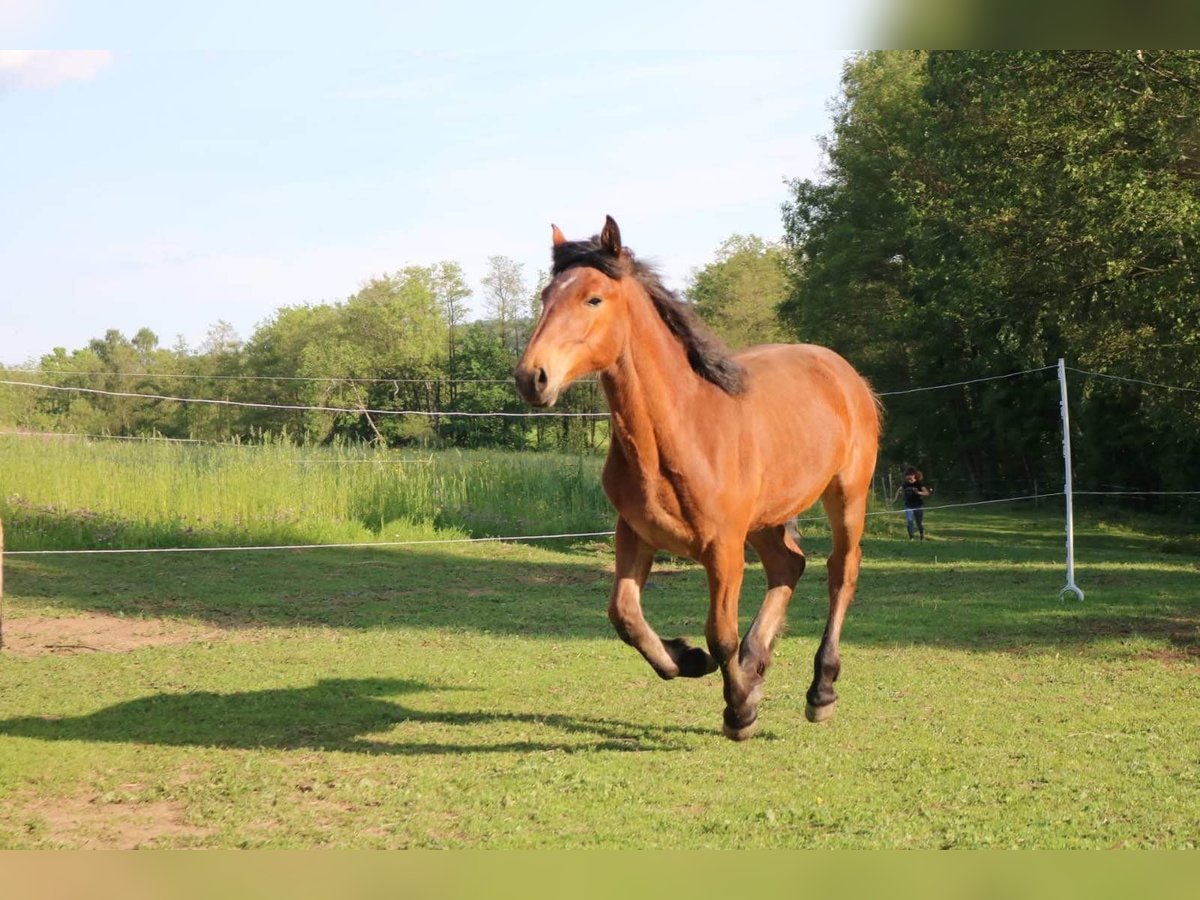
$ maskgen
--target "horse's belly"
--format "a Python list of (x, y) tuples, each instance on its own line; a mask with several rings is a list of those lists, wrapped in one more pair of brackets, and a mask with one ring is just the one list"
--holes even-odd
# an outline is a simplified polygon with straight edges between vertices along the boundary
[(819, 500), (819, 494), (809, 499), (796, 500), (787, 504), (776, 504), (760, 507), (755, 517), (751, 522), (748, 531), (752, 532), (771, 527), (782, 525), (797, 518), (800, 514), (809, 509)]
[(664, 516), (647, 515), (647, 510), (636, 509), (626, 512), (619, 511), (622, 517), (645, 542), (654, 547), (677, 555), (695, 559), (699, 558), (700, 548), (694, 532), (680, 520)]

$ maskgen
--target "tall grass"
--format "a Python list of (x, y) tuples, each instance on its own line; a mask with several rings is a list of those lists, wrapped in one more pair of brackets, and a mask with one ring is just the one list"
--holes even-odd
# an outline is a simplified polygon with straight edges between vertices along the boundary
[[(422, 540), (469, 537), (499, 537), (608, 531), (615, 517), (600, 485), (601, 458), (590, 455), (563, 455), (486, 450), (473, 451), (403, 452), (362, 445), (298, 446), (285, 441), (246, 445), (0, 435), (0, 515), (8, 526), (9, 549), (100, 549)], [(885, 505), (872, 495), (867, 532), (878, 537), (903, 534), (901, 515), (878, 517)], [(829, 532), (819, 505), (800, 516), (804, 535), (823, 536)]]
[(224, 543), (365, 541), (592, 531), (611, 527), (612, 513), (599, 484), (600, 460), (593, 457), (476, 452), (405, 453), (360, 446), (300, 447), (280, 442), (254, 446), (50, 439), (0, 435), (0, 513), (7, 524), (10, 549), (61, 549), (120, 547), (200, 546)]

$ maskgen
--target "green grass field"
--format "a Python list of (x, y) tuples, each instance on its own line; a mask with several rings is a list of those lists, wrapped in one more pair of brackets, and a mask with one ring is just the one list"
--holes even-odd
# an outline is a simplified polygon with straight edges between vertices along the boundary
[[(1061, 512), (1049, 506), (930, 511), (930, 542), (909, 543), (897, 518), (879, 517), (868, 536), (859, 595), (844, 629), (840, 713), (824, 726), (804, 721), (804, 695), (826, 610), (822, 566), (827, 547), (819, 528), (805, 541), (810, 557), (768, 680), (759, 733), (746, 745), (720, 735), (721, 689), (718, 678), (663, 682), (611, 632), (605, 614), (612, 558), (604, 540), (527, 544), (457, 544), (189, 554), (8, 556), (4, 563), (6, 650), (0, 653), (0, 847), (483, 848), (610, 847), (685, 848), (1196, 847), (1200, 815), (1200, 558), (1184, 539), (1082, 513), (1077, 523), (1079, 602), (1057, 599), (1064, 580)], [(377, 540), (380, 530), (340, 511), (321, 481), (360, 478), (355, 467), (293, 484), (287, 458), (226, 493), (196, 464), (190, 484), (150, 485), (138, 501), (118, 491), (123, 464), (96, 478), (97, 464), (55, 475), (70, 454), (56, 449), (38, 473), (6, 465), (3, 477), (7, 548), (66, 548), (70, 536), (102, 546), (139, 535), (143, 546), (168, 546), (198, 513), (179, 498), (213, 495), (204, 542), (242, 533), (245, 544), (339, 536)], [(525, 523), (543, 534), (560, 526), (535, 510), (555, 503), (552, 485), (543, 499), (499, 457), (472, 465), (496, 471), (502, 506), (470, 508), (452, 523), (412, 517), (430, 536), (480, 533), (470, 514), (494, 517), (495, 534)], [(701, 637), (706, 608), (703, 572), (691, 562), (663, 559), (644, 597), (649, 617), (663, 635)], [(592, 461), (517, 461), (542, 482), (555, 465), (589, 498)], [(131, 449), (100, 448), (156, 478), (191, 464), (186, 455), (154, 467)], [(761, 599), (763, 578), (751, 563), (742, 600), (747, 622)], [(283, 530), (271, 531), (272, 509), (305, 507)]]

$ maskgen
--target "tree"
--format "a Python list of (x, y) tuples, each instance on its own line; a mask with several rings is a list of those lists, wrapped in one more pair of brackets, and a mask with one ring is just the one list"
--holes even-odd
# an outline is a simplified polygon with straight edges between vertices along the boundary
[[(1196, 52), (964, 52), (885, 52), (854, 57), (846, 67), (822, 180), (796, 182), (784, 215), (787, 239), (801, 269), (782, 312), (798, 335), (834, 345), (883, 385), (938, 384), (1043, 366), (1062, 356), (1089, 369), (1129, 378), (1200, 387), (1200, 322), (1194, 312), (1200, 232), (1200, 57)], [(938, 415), (919, 414), (915, 398), (890, 401), (887, 454), (963, 467), (976, 483), (1034, 476), (1053, 459), (1058, 410), (1053, 384), (1014, 383), (962, 387), (939, 395)], [(1200, 479), (1200, 413), (1166, 391), (1152, 396), (1107, 384), (1090, 384), (1074, 420), (1101, 440), (1082, 444), (1080, 476), (1145, 487)]]
[(338, 308), (334, 327), (303, 349), (301, 372), (340, 379), (326, 383), (321, 405), (356, 408), (365, 411), (359, 415), (323, 414), (330, 426), (324, 438), (331, 439), (336, 432), (387, 442), (427, 441), (433, 437), (433, 424), (428, 416), (390, 416), (378, 422), (365, 409), (406, 409), (434, 412), (437, 408), (436, 383), (441, 376), (446, 329), (430, 269), (413, 266), (389, 276), (376, 277)]
[(906, 373), (905, 345), (894, 340), (909, 301), (905, 262), (913, 256), (912, 241), (905, 227), (910, 209), (895, 187), (905, 169), (919, 166), (921, 142), (927, 116), (921, 94), (925, 81), (925, 53), (870, 53), (851, 59), (843, 73), (842, 94), (834, 106), (833, 133), (822, 142), (828, 160), (821, 181), (798, 180), (791, 183), (792, 197), (783, 207), (785, 239), (794, 259), (792, 289), (780, 308), (781, 318), (797, 338), (831, 346), (877, 377)]
[[(1000, 348), (1017, 363), (1032, 364), (1064, 356), (1083, 368), (1124, 377), (1200, 388), (1200, 320), (1195, 313), (1200, 232), (1200, 54), (1194, 52), (1105, 51), (1101, 52), (931, 53), (927, 99), (933, 112), (935, 143), (931, 161), (957, 189), (918, 208), (926, 219), (946, 222), (959, 233), (970, 255), (979, 259), (966, 300), (984, 313), (967, 332), (975, 344)], [(1098, 440), (1081, 441), (1077, 470), (1083, 479), (1153, 490), (1192, 484), (1200, 475), (1200, 411), (1170, 392), (1131, 392), (1129, 382), (1089, 383), (1076, 421)]]
[[(36, 396), (33, 415), (25, 423), (31, 427), (89, 434), (114, 433), (110, 416), (103, 397), (82, 393), (53, 391)], [(40, 358), (38, 369), (49, 383), (69, 388), (104, 389), (119, 387), (115, 382), (106, 384), (109, 379), (100, 382), (93, 376), (104, 371), (104, 363), (96, 352), (97, 341), (92, 340), (87, 347), (69, 352), (64, 347), (57, 347), (50, 353)]]
[(735, 348), (778, 341), (784, 336), (777, 309), (788, 295), (788, 256), (782, 248), (753, 235), (735, 235), (726, 240), (718, 250), (714, 262), (695, 272), (684, 294), (695, 306), (697, 312), (726, 343)]
[(136, 351), (143, 370), (147, 370), (153, 365), (155, 352), (159, 342), (158, 336), (149, 328), (143, 326), (132, 339), (131, 343)]
[[(238, 400), (245, 390), (235, 379), (242, 374), (244, 344), (234, 327), (226, 320), (218, 320), (207, 331), (197, 353), (188, 358), (183, 367), (184, 373), (193, 376), (188, 381), (189, 388), (207, 398), (225, 401)], [(199, 404), (187, 404), (176, 409), (181, 429), (188, 437), (209, 440), (226, 440), (242, 431), (245, 412), (228, 404)]]
[[(305, 304), (282, 307), (258, 327), (246, 344), (244, 358), (245, 373), (254, 379), (246, 384), (254, 391), (254, 399), (267, 403), (289, 406), (317, 405), (323, 394), (323, 384), (304, 380), (301, 373), (305, 348), (318, 342), (337, 327), (338, 307), (330, 304)], [(245, 432), (262, 431), (308, 437), (320, 429), (319, 420), (309, 414), (276, 409), (247, 409), (243, 418)]]
[[(469, 311), (467, 300), (471, 295), (461, 268), (457, 262), (444, 261), (429, 268), (433, 292), (444, 319), (447, 332), (447, 365), (449, 370), (453, 370), (455, 361), (457, 333), (466, 321), (466, 317)], [(452, 399), (455, 389), (452, 382), (450, 391)]]
[[(464, 327), (460, 346), (461, 351), (448, 371), (449, 377), (462, 384), (448, 411), (481, 413), (510, 412), (524, 412), (525, 408), (516, 395), (512, 379), (512, 357), (497, 331), (480, 322), (473, 322)], [(525, 441), (523, 421), (519, 418), (492, 416), (468, 417), (447, 417), (443, 430), (446, 440), (453, 445), (463, 447), (497, 446), (513, 448), (524, 447)]]
[(488, 271), (481, 281), (484, 289), (484, 304), (486, 314), (494, 323), (501, 337), (502, 342), (514, 358), (519, 354), (523, 339), (524, 310), (529, 293), (522, 276), (523, 265), (503, 256), (490, 256)]
[(538, 270), (533, 289), (529, 293), (527, 299), (526, 314), (521, 317), (521, 325), (516, 350), (518, 356), (527, 344), (540, 318), (542, 310), (542, 294), (551, 281), (550, 273), (545, 270)]

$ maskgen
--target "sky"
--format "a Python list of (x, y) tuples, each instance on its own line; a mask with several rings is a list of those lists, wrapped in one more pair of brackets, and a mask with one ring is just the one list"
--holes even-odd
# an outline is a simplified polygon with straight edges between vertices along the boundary
[(788, 179), (817, 177), (842, 63), (860, 45), (866, 2), (835, 5), (782, 0), (566, 5), (513, 0), (482, 11), (478, 3), (179, 3), (0, 0), (0, 46), (44, 49), (0, 51), (0, 363), (19, 365), (61, 346), (74, 350), (113, 327), (129, 336), (148, 326), (166, 347), (182, 339), (195, 349), (218, 321), (228, 322), (244, 340), (281, 306), (346, 300), (373, 276), (448, 260), (461, 264), (481, 315), (480, 282), (493, 255), (520, 261), (527, 285), (549, 266), (552, 222), (570, 238), (590, 237), (611, 213), (628, 247), (657, 264), (668, 285), (679, 291), (733, 233), (779, 240)]

